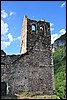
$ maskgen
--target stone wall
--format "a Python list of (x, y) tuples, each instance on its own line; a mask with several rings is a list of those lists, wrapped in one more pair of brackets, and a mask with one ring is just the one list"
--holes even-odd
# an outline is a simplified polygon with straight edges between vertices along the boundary
[[(2, 83), (3, 81), (7, 83), (8, 83), (9, 89), (8, 88), (10, 94), (11, 93), (18, 93), (24, 91), (34, 91), (34, 92), (38, 91), (45, 92), (47, 94), (53, 94), (54, 92), (54, 72), (52, 60), (52, 53), (50, 45), (51, 45), (51, 41), (50, 28), (50, 24), (47, 22), (43, 21), (39, 21), (31, 20), (26, 17), (24, 17), (23, 25), (22, 28), (23, 28), (21, 33), (23, 32), (23, 34), (21, 34), (20, 53), (22, 55), (11, 55), (1, 56), (1, 79)], [(35, 30), (32, 30), (32, 25), (36, 26), (35, 27)], [(22, 42), (23, 40), (23, 44)]]
[[(53, 66), (51, 65), (47, 65), (49, 64), (45, 62), (49, 62), (47, 61), (44, 62), (44, 58), (42, 58), (42, 62), (40, 58), (40, 57), (42, 53), (39, 54), (38, 52), (27, 52), (29, 53), (25, 55), (20, 57), (20, 59), (18, 55), (18, 57), (19, 59), (15, 61), (11, 64), (8, 64), (12, 61), (10, 56), (3, 56), (2, 58), (1, 73), (1, 79), (2, 83), (3, 81), (7, 83), (8, 83), (10, 92), (8, 93), (18, 93), (24, 91), (42, 91), (48, 94), (52, 94), (53, 92), (54, 87), (53, 83), (54, 79), (53, 81), (53, 76), (54, 74), (52, 70), (53, 68)], [(14, 57), (13, 60), (15, 60)], [(50, 64), (50, 62), (48, 63)]]

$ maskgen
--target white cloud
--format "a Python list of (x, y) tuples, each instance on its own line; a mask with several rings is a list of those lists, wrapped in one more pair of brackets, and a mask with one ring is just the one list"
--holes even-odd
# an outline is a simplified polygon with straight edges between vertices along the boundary
[[(3, 19), (1, 19), (1, 49), (4, 49), (11, 45), (11, 42), (14, 41), (13, 37), (11, 33), (8, 33), (9, 29), (8, 24), (6, 22), (5, 23)], [(2, 10), (1, 13), (1, 18), (8, 18), (6, 17), (11, 18), (7, 16), (9, 15), (4, 11), (6, 10)], [(16, 13), (13, 12), (10, 12), (9, 16), (11, 16)], [(20, 38), (18, 37), (15, 39), (18, 40)], [(14, 29), (16, 29), (15, 26)], [(8, 41), (8, 39), (9, 39), (9, 40)]]
[(14, 15), (16, 13), (14, 12), (10, 12), (10, 16)]
[(56, 33), (54, 34), (52, 34), (51, 37), (51, 43), (52, 45), (57, 38), (58, 38), (58, 34)]
[(55, 28), (51, 28), (51, 31), (55, 30), (53, 29)]
[(9, 42), (1, 41), (1, 49), (4, 49), (8, 47), (8, 45), (9, 47), (11, 42)]
[(50, 27), (54, 25), (53, 23), (50, 23)]
[(60, 36), (64, 34), (65, 34), (66, 30), (64, 29), (62, 29), (58, 32), (60, 32)]
[(11, 41), (12, 43), (13, 40), (13, 38), (10, 32), (7, 36), (10, 42)]
[(1, 21), (1, 34), (3, 34), (7, 33), (9, 29), (8, 28), (8, 24), (6, 23), (2, 20)]
[(66, 5), (66, 2), (65, 2), (63, 3), (62, 3), (60, 7), (64, 7), (62, 6)]
[[(11, 33), (10, 33), (6, 35), (2, 35), (1, 38), (2, 42), (1, 40), (1, 49), (4, 49), (8, 47), (8, 45), (9, 47), (12, 41), (13, 41), (13, 37), (12, 37)], [(9, 41), (5, 41), (8, 40), (9, 39)]]
[(51, 35), (51, 44), (55, 42), (54, 41), (60, 37), (61, 35), (65, 34), (66, 30), (65, 32), (65, 29), (61, 29), (59, 32)]
[(1, 13), (1, 17), (3, 18), (7, 18), (8, 16), (8, 14), (4, 11), (6, 10), (2, 10)]
[[(10, 32), (7, 36), (7, 34), (9, 29), (8, 27), (8, 24), (6, 23), (2, 20), (1, 21), (1, 41), (2, 39), (1, 44), (1, 49), (5, 49), (6, 48), (10, 45), (13, 40), (13, 38)], [(9, 41), (6, 42), (6, 40), (8, 40), (9, 38)]]
[(3, 41), (8, 39), (7, 36), (8, 35), (1, 35), (1, 40), (3, 40)]
[(20, 40), (20, 36), (16, 37), (18, 38), (14, 38), (14, 41), (19, 40)]
[(50, 22), (50, 27), (51, 33), (53, 33), (51, 32), (55, 29), (51, 27), (55, 24), (51, 23)]

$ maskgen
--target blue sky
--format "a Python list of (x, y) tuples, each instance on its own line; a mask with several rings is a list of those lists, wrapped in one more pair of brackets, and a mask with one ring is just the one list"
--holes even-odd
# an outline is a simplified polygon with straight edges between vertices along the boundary
[(55, 42), (53, 41), (55, 40), (59, 37), (65, 33), (66, 29), (66, 1), (1, 1), (1, 49), (5, 51), (7, 55), (8, 54), (20, 54), (20, 39), (21, 31), (24, 15), (25, 15), (29, 18), (35, 20), (41, 20), (43, 18), (46, 20), (44, 21), (50, 22), (51, 36), (51, 43)]

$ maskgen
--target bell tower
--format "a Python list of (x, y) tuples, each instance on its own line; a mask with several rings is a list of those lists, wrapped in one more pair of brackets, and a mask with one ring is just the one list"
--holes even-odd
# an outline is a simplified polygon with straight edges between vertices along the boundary
[[(28, 53), (27, 57), (25, 61), (27, 60), (28, 62), (28, 64), (26, 61), (25, 65), (26, 65), (26, 62), (27, 64), (28, 65), (24, 67), (30, 66), (28, 67), (30, 68), (29, 70), (31, 74), (31, 77), (30, 74), (28, 80), (29, 84), (28, 82), (29, 86), (29, 90), (38, 91), (46, 91), (44, 92), (50, 94), (54, 92), (55, 88), (54, 87), (54, 69), (52, 56), (51, 43), (50, 25), (50, 23), (45, 21), (43, 17), (43, 19), (38, 21), (29, 19), (25, 16), (24, 17), (22, 28), (21, 35), (21, 41), (20, 54), (24, 54), (24, 53), (28, 52)], [(36, 78), (34, 77), (37, 76)]]
[(21, 36), (20, 49), (20, 54), (23, 54), (32, 49), (32, 50), (36, 50), (41, 51), (39, 50), (43, 51), (49, 49), (50, 49), (51, 40), (50, 31), (50, 23), (49, 22), (45, 22), (44, 18), (43, 17), (41, 21), (32, 20), (27, 18), (27, 16), (24, 16), (24, 18), (21, 32)]

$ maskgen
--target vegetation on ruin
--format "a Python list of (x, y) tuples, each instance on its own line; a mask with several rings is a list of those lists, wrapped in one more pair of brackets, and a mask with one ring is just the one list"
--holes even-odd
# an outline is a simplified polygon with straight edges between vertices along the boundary
[(58, 47), (53, 54), (54, 70), (55, 84), (55, 94), (61, 98), (61, 99), (65, 99), (66, 97), (66, 46), (60, 46), (62, 47)]
[(0, 98), (2, 99), (61, 99), (56, 95), (49, 95), (41, 94), (37, 94), (31, 91), (26, 91), (19, 94), (11, 95), (4, 96)]

